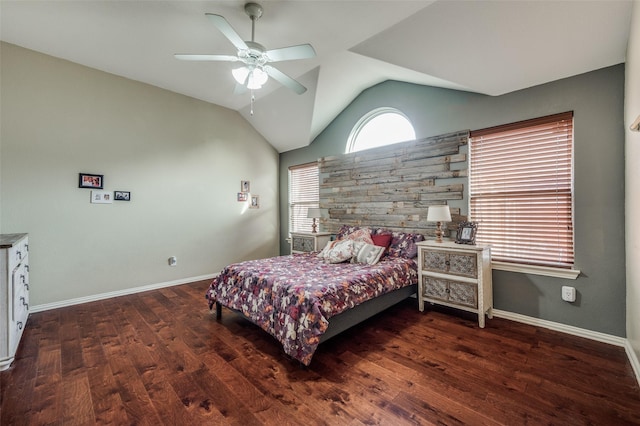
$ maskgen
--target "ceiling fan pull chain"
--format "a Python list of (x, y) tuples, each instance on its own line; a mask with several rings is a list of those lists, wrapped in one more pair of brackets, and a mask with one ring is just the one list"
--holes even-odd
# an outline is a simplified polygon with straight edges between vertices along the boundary
[(251, 89), (251, 100), (250, 105), (251, 103), (250, 111), (250, 115), (253, 116), (254, 114), (254, 104), (255, 98), (253, 89)]

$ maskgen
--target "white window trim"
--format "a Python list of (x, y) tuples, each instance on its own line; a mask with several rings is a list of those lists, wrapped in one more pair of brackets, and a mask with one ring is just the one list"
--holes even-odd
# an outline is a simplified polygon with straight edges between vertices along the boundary
[(567, 279), (571, 279), (576, 280), (582, 271), (573, 269), (566, 269), (550, 267), (514, 263), (497, 261), (492, 261), (492, 269), (495, 270), (523, 273), (553, 277)]
[[(413, 124), (407, 115), (395, 108), (391, 107), (380, 107), (370, 111), (361, 117), (352, 129), (347, 140), (346, 150), (345, 153), (359, 152), (357, 151), (353, 151), (358, 136), (364, 127), (372, 120), (383, 114), (396, 114), (405, 118), (413, 128)], [(391, 145), (396, 143), (400, 143), (401, 141), (390, 143), (386, 145)], [(415, 126), (414, 128), (414, 134), (415, 132)]]

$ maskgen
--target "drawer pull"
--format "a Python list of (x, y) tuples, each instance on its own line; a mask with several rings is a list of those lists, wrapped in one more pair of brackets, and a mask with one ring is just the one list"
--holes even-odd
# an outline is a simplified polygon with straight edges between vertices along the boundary
[(446, 262), (445, 260), (445, 265), (448, 266), (450, 266), (450, 262), (448, 259)]
[(24, 297), (20, 297), (21, 303), (22, 301), (23, 306), (26, 306), (28, 310), (28, 302), (27, 304)]
[(22, 282), (22, 284), (26, 284), (26, 277), (23, 273), (22, 275), (21, 273), (20, 278)]
[(450, 294), (450, 288), (446, 288), (445, 292), (448, 294)]
[(16, 251), (17, 258), (20, 259), (22, 258), (22, 252), (20, 251)]
[(23, 323), (20, 321), (18, 321), (17, 324), (19, 330), (22, 330), (23, 326)]
[(29, 244), (25, 244), (24, 246), (26, 251), (28, 252), (29, 250)]

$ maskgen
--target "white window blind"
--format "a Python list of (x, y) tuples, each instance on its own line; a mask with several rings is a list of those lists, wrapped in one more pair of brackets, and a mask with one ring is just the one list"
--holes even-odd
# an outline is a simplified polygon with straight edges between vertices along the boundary
[(289, 213), (290, 221), (289, 226), (290, 232), (311, 232), (313, 219), (307, 218), (307, 210), (311, 207), (319, 207), (319, 170), (317, 162), (289, 167)]
[(472, 132), (470, 144), (470, 218), (479, 224), (476, 238), (478, 243), (492, 244), (492, 258), (498, 261), (566, 268), (570, 268), (574, 265), (573, 199), (573, 111)]

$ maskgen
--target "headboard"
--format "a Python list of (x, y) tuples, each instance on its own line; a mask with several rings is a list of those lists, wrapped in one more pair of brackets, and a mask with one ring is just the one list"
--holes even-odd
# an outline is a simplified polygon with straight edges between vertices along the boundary
[[(430, 237), (435, 235), (435, 223), (426, 221), (428, 206), (448, 204), (453, 200), (463, 200), (468, 173), (467, 155), (459, 149), (468, 144), (469, 130), (395, 144), (353, 153), (319, 159), (320, 187), (320, 207), (329, 211), (329, 218), (321, 219), (320, 223), (323, 230), (336, 233), (343, 224), (361, 226), (384, 227), (395, 231), (417, 233)], [(448, 230), (457, 229), (457, 223), (467, 220), (466, 216), (461, 216), (459, 207), (451, 207), (452, 222), (447, 225)]]

